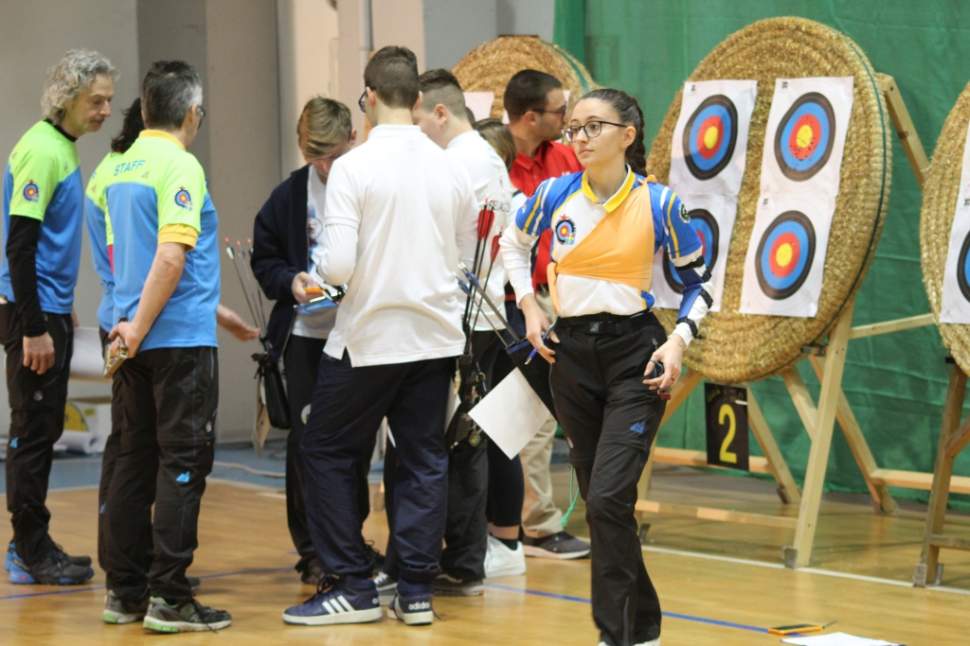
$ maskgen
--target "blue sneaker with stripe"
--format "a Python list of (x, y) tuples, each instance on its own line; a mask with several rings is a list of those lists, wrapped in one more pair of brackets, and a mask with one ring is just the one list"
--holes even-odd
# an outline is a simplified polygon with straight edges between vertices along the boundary
[(326, 576), (318, 587), (318, 592), (301, 604), (288, 608), (282, 615), (283, 621), (288, 624), (303, 625), (321, 625), (363, 623), (378, 621), (382, 618), (382, 612), (376, 587), (371, 579), (366, 579), (359, 587), (350, 585), (344, 581), (339, 581)]

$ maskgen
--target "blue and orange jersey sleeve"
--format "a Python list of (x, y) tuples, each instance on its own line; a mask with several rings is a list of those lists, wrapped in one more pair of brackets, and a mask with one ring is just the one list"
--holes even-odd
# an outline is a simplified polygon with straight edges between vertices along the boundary
[(654, 221), (656, 245), (658, 249), (662, 244), (674, 265), (679, 260), (695, 255), (701, 250), (702, 244), (690, 222), (686, 207), (680, 197), (670, 188), (661, 184), (649, 182)]

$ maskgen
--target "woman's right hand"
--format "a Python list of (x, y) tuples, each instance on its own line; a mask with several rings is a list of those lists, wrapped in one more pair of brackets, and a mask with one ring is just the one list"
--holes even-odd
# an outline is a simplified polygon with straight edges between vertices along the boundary
[[(551, 325), (545, 313), (535, 298), (533, 294), (527, 294), (519, 304), (525, 318), (527, 338), (540, 355), (550, 364), (555, 364), (555, 351), (545, 345), (543, 337)], [(554, 331), (549, 333), (549, 339), (558, 344), (559, 340)]]

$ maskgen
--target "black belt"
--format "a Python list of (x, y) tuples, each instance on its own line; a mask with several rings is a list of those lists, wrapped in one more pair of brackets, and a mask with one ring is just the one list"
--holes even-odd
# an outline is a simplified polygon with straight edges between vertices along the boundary
[(652, 312), (645, 310), (632, 315), (618, 315), (607, 313), (602, 313), (572, 317), (561, 317), (556, 321), (555, 329), (564, 331), (585, 333), (590, 335), (621, 336), (654, 325), (660, 325)]

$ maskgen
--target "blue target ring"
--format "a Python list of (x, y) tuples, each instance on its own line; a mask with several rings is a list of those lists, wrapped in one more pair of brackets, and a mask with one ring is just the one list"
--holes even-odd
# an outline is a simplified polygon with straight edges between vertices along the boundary
[(966, 300), (970, 301), (970, 234), (965, 238), (958, 257), (957, 272), (958, 285), (962, 294)]
[[(709, 211), (702, 209), (696, 209), (689, 212), (690, 224), (702, 242), (704, 264), (712, 272), (719, 256), (719, 229), (717, 221)], [(668, 285), (678, 294), (683, 293), (684, 286), (672, 262), (665, 256), (663, 263), (664, 275)]]
[(803, 95), (796, 100), (782, 118), (775, 136), (774, 149), (776, 160), (783, 174), (793, 181), (804, 181), (812, 177), (824, 167), (830, 156), (834, 145), (836, 122), (833, 108), (825, 96), (817, 92), (810, 92)]
[(775, 300), (786, 299), (798, 291), (810, 273), (816, 247), (816, 240), (814, 228), (809, 218), (799, 211), (787, 211), (776, 217), (764, 232), (758, 244), (755, 257), (757, 280), (763, 292), (769, 297)]
[(725, 95), (714, 95), (704, 100), (692, 114), (685, 125), (682, 138), (683, 154), (689, 171), (697, 178), (703, 180), (712, 178), (727, 166), (733, 155), (737, 138), (737, 111), (732, 101)]

